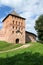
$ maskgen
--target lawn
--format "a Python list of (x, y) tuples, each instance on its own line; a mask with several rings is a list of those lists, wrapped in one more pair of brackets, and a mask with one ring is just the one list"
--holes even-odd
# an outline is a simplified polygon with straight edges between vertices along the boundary
[(43, 44), (37, 42), (35, 43), (29, 43), (32, 44), (30, 47), (26, 48), (24, 48), (10, 52), (5, 53), (1, 53), (0, 56), (0, 65), (43, 65)]
[(20, 44), (15, 44), (15, 45), (4, 41), (0, 41), (0, 51), (10, 50), (14, 48), (16, 48), (22, 45)]

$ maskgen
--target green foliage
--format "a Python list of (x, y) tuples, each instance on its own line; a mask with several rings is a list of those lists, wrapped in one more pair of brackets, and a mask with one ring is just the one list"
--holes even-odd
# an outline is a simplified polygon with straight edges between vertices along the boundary
[(42, 15), (37, 19), (39, 20), (36, 20), (35, 28), (37, 31), (38, 35), (38, 39), (43, 42), (43, 15)]
[(0, 65), (43, 65), (43, 44), (39, 43), (32, 43), (32, 45), (30, 47), (26, 48), (24, 48), (10, 52), (0, 54)]
[(21, 54), (20, 54), (10, 57), (4, 58), (0, 58), (0, 65), (43, 65), (43, 56), (41, 55), (39, 54), (41, 53), (36, 53), (32, 54), (31, 52), (25, 52)]
[(3, 41), (0, 41), (0, 51), (10, 50), (11, 49), (16, 48), (20, 46), (22, 45), (20, 44), (15, 44), (14, 46), (14, 44)]

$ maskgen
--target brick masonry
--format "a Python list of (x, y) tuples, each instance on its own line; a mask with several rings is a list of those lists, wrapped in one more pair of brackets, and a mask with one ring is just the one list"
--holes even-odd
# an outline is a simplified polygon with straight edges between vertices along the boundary
[(10, 15), (3, 21), (3, 28), (0, 32), (0, 40), (2, 40), (12, 43), (18, 43), (25, 44), (25, 20), (21, 18)]
[(0, 40), (3, 41), (4, 41), (15, 44), (15, 43), (24, 44), (26, 43), (24, 42), (35, 42), (36, 40), (36, 36), (32, 34), (25, 32), (25, 19), (17, 16), (10, 15), (6, 17), (3, 21), (3, 27), (0, 31)]

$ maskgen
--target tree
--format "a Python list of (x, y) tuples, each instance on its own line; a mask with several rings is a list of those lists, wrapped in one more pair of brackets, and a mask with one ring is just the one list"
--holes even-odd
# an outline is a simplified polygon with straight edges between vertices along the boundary
[(39, 17), (36, 21), (35, 25), (35, 29), (37, 32), (39, 41), (42, 41), (43, 43), (43, 15), (39, 16)]

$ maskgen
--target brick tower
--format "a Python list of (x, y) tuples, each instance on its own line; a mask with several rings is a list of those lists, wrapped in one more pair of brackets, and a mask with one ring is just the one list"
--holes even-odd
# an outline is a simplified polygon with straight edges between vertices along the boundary
[(9, 14), (8, 15), (3, 21), (3, 28), (5, 35), (5, 41), (12, 43), (19, 43), (24, 44), (25, 42), (25, 18), (24, 18), (20, 16), (14, 11), (15, 12), (13, 12)]

